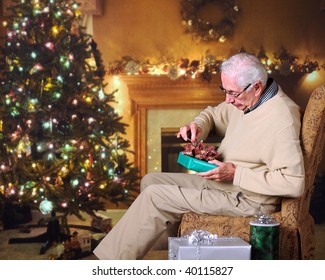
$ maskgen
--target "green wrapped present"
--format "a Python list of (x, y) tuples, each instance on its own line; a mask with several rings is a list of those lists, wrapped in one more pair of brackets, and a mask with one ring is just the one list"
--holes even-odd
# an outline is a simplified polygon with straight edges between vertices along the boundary
[(219, 166), (218, 165), (212, 164), (207, 162), (203, 160), (200, 160), (190, 156), (184, 155), (181, 151), (178, 156), (178, 158), (177, 162), (188, 169), (197, 172), (205, 172), (215, 168)]

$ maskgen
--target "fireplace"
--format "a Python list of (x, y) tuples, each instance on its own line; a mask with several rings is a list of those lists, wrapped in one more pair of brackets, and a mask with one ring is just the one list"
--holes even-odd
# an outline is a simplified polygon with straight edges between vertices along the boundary
[[(138, 76), (121, 76), (121, 81), (125, 83), (127, 88), (129, 97), (131, 101), (131, 114), (134, 121), (132, 124), (134, 132), (134, 162), (140, 171), (140, 177), (149, 172), (162, 171), (162, 165), (161, 152), (163, 148), (161, 143), (162, 131), (168, 130), (169, 137), (173, 134), (176, 140), (176, 129), (178, 132), (179, 127), (190, 121), (201, 110), (210, 105), (216, 105), (224, 100), (224, 96), (218, 93), (219, 78), (215, 77), (212, 81), (208, 82), (195, 79), (185, 80), (181, 79), (174, 81), (165, 76), (161, 76), (140, 75)], [(169, 161), (173, 161), (175, 155), (171, 155)]]
[(184, 142), (180, 139), (175, 137), (175, 136), (179, 130), (178, 128), (162, 128), (161, 131), (161, 171), (164, 172), (186, 172), (186, 169), (177, 163), (177, 159), (179, 152), (181, 152), (183, 148)]

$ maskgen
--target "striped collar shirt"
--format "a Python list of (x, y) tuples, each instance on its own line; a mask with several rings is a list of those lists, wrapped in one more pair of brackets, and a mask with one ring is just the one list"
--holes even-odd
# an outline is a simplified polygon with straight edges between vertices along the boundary
[(278, 86), (276, 82), (271, 78), (268, 79), (268, 80), (266, 89), (265, 89), (260, 98), (252, 107), (245, 110), (244, 113), (244, 114), (248, 113), (252, 111), (270, 99), (276, 95), (278, 91)]

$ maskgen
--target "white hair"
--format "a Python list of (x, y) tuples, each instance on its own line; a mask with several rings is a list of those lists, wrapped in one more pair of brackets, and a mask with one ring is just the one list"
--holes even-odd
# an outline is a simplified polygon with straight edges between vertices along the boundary
[(263, 86), (267, 84), (268, 75), (264, 66), (256, 56), (246, 53), (242, 52), (234, 55), (229, 58), (222, 63), (220, 68), (221, 72), (228, 76), (234, 76), (236, 81), (237, 86), (243, 88), (249, 84), (253, 84), (257, 81), (261, 81), (262, 85)]

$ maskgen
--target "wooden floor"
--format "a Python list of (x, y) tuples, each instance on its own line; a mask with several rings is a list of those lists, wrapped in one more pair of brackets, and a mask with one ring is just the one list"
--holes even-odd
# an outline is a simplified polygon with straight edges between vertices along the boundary
[[(33, 228), (31, 232), (27, 234), (20, 231), (16, 229), (6, 230), (0, 230), (0, 260), (48, 260), (51, 253), (50, 249), (44, 254), (40, 255), (40, 250), (43, 244), (39, 243), (31, 243), (13, 244), (9, 244), (8, 242), (10, 238), (23, 237), (29, 237), (38, 235), (45, 232), (46, 228)], [(316, 246), (315, 259), (320, 260), (325, 260), (325, 224), (316, 225)], [(167, 260), (168, 258), (167, 250), (158, 250), (156, 251), (150, 251), (145, 257), (146, 260)], [(125, 210), (109, 210), (102, 215), (106, 215), (112, 218), (114, 225), (123, 214)], [(77, 223), (81, 225), (89, 225), (89, 219), (84, 221), (76, 220), (72, 219), (73, 224)], [(98, 259), (92, 254), (83, 259), (92, 260)], [(36, 220), (40, 217), (36, 216), (35, 219)], [(36, 221), (31, 222), (36, 224)]]
[[(37, 236), (44, 233), (47, 229), (43, 227), (35, 228), (30, 228), (31, 232), (27, 234), (17, 229), (3, 230), (0, 224), (0, 260), (48, 260), (53, 253), (53, 249), (47, 250), (45, 254), (40, 254), (40, 250), (44, 244), (42, 243), (19, 243), (9, 244), (9, 240), (13, 238), (25, 238)], [(168, 255), (166, 250), (158, 250), (156, 251), (151, 251), (145, 256), (145, 260), (167, 260)], [(114, 210), (116, 209), (105, 212), (101, 212), (103, 216), (107, 216), (112, 218), (113, 227), (123, 214), (124, 214), (125, 210)], [(82, 225), (90, 225), (90, 218), (85, 214), (85, 221), (82, 221), (74, 217), (69, 218), (69, 223), (73, 224)], [(33, 221), (27, 224), (36, 225), (38, 220), (42, 217), (39, 213), (33, 213)], [(89, 260), (97, 260), (97, 257), (92, 254), (82, 259)], [(94, 238), (99, 238), (104, 236), (106, 234), (94, 234)], [(76, 229), (80, 234), (85, 233), (85, 230)]]

